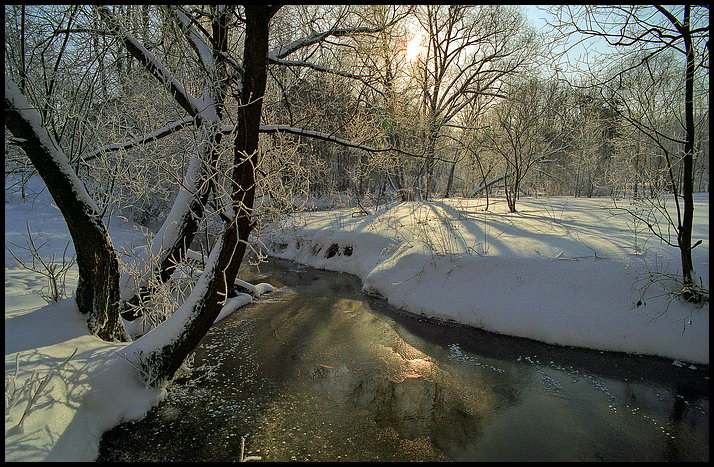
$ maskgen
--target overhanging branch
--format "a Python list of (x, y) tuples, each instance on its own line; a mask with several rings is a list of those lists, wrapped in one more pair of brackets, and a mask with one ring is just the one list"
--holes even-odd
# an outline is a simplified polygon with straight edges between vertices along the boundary
[[(375, 148), (336, 137), (330, 134), (311, 130), (296, 128), (284, 125), (261, 125), (259, 129), (260, 133), (288, 133), (292, 134), (330, 142), (344, 146), (375, 153), (394, 151), (411, 157), (422, 158), (427, 158), (426, 154), (416, 154), (393, 147), (379, 148)], [(223, 132), (229, 133), (233, 131), (233, 127), (224, 127)], [(433, 159), (443, 162), (452, 163), (451, 161), (434, 157)]]
[(159, 60), (150, 52), (119, 24), (113, 15), (106, 6), (100, 6), (96, 9), (102, 17), (109, 28), (111, 33), (123, 41), (126, 48), (134, 58), (136, 58), (146, 69), (150, 73), (154, 76), (164, 85), (174, 98), (178, 104), (192, 116), (198, 116), (201, 111), (197, 102)]
[(127, 150), (139, 145), (152, 142), (179, 131), (187, 125), (195, 122), (194, 117), (184, 117), (183, 119), (176, 121), (153, 132), (147, 134), (135, 140), (122, 143), (116, 143), (107, 145), (81, 156), (82, 162), (88, 162), (110, 152), (122, 150)]

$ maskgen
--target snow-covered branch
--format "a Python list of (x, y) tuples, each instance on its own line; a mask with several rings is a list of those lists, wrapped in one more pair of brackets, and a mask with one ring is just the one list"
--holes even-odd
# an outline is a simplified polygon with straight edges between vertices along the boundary
[(506, 174), (505, 173), (498, 176), (479, 186), (474, 188), (472, 192), (470, 193), (469, 197), (475, 197), (476, 195), (490, 186), (501, 181), (506, 178)]
[(314, 70), (324, 72), (362, 81), (366, 78), (363, 76), (357, 75), (344, 71), (326, 67), (313, 63), (304, 61), (292, 60), (286, 60), (269, 57), (270, 63), (287, 66), (296, 67), (303, 67), (310, 68)]
[(367, 27), (345, 28), (336, 28), (320, 32), (315, 32), (309, 35), (291, 42), (277, 49), (272, 50), (268, 54), (269, 60), (277, 60), (282, 59), (303, 48), (318, 43), (331, 36), (335, 37), (375, 33), (382, 31), (385, 28), (380, 26), (372, 28)]
[(99, 6), (98, 11), (108, 25), (110, 31), (117, 37), (123, 41), (125, 46), (130, 53), (135, 58), (153, 75), (167, 88), (178, 104), (192, 116), (195, 117), (200, 113), (201, 107), (195, 98), (189, 94), (173, 75), (161, 62), (157, 57), (149, 51), (116, 21), (115, 17), (111, 14), (106, 6)]
[(173, 7), (171, 10), (181, 23), (184, 32), (190, 43), (199, 56), (205, 69), (209, 71), (213, 69), (215, 65), (215, 61), (213, 55), (212, 50), (200, 36), (192, 25), (191, 19), (178, 7)]
[[(15, 137), (18, 143), (28, 155), (40, 174), (44, 177), (51, 176), (61, 180), (67, 190), (74, 193), (78, 204), (71, 206), (86, 213), (89, 218), (96, 218), (100, 210), (71, 166), (66, 155), (44, 127), (39, 112), (30, 105), (26, 97), (21, 93), (16, 84), (5, 74), (5, 125)], [(51, 191), (55, 187), (47, 184)], [(52, 191), (53, 197), (58, 194)]]

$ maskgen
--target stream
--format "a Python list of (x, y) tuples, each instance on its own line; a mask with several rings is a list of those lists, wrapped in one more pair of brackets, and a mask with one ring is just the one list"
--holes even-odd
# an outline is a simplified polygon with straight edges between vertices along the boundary
[(564, 347), (491, 333), (458, 324), (427, 319), (390, 307), (384, 300), (362, 294), (360, 279), (347, 274), (320, 270), (272, 258), (257, 268), (244, 267), (238, 277), (253, 283), (268, 282), (277, 288), (216, 324), (196, 349), (192, 373), (175, 378), (162, 402), (139, 421), (124, 423), (103, 434), (98, 461), (239, 461), (243, 436), (246, 456), (260, 456), (263, 461), (709, 461), (709, 366), (677, 366), (669, 359)]

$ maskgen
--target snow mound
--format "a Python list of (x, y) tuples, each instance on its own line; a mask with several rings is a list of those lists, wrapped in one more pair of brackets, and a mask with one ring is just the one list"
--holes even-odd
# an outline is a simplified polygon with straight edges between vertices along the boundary
[[(492, 202), (488, 212), (479, 209), (479, 200), (450, 199), (421, 203), (400, 203), (366, 216), (355, 217), (350, 209), (295, 214), (288, 223), (270, 226), (260, 239), (269, 255), (320, 268), (354, 274), (363, 280), (363, 291), (384, 297), (391, 305), (422, 315), (452, 320), (494, 332), (568, 346), (652, 355), (709, 364), (709, 306), (691, 305), (666, 293), (676, 286), (665, 278), (678, 272), (678, 250), (664, 245), (646, 232), (632, 230), (630, 217), (612, 215), (610, 198), (580, 199), (560, 197), (540, 199), (522, 199), (519, 213), (508, 213), (504, 201)], [(696, 200), (693, 239), (704, 241), (692, 252), (696, 271), (708, 289), (708, 194), (698, 194)]]

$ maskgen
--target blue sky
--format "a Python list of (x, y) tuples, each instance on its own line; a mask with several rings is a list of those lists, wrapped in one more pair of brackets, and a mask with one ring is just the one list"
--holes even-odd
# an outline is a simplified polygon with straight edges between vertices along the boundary
[(551, 16), (546, 12), (539, 10), (538, 7), (544, 8), (548, 5), (521, 5), (524, 7), (527, 18), (536, 29), (539, 29), (545, 25), (545, 18)]

